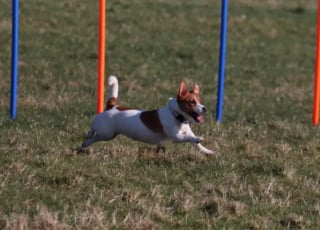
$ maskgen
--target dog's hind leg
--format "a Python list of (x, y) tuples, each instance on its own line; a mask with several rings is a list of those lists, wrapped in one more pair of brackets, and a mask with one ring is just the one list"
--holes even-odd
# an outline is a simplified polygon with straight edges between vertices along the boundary
[(94, 129), (90, 128), (90, 129), (87, 134), (85, 139), (80, 147), (76, 148), (76, 150), (78, 154), (85, 153), (85, 148), (92, 144), (93, 143), (95, 142), (93, 140), (95, 133)]
[(91, 127), (86, 136), (87, 139), (93, 137), (93, 136), (95, 133), (94, 129), (92, 128)]
[(118, 134), (110, 132), (111, 133), (107, 133), (109, 134), (105, 133), (102, 135), (98, 133), (93, 129), (91, 128), (87, 135), (87, 136), (86, 140), (82, 143), (81, 148), (85, 148), (91, 145), (96, 142), (101, 141), (107, 141), (112, 139)]
[(81, 148), (85, 148), (94, 143), (95, 141), (94, 142), (95, 137), (94, 139), (95, 135), (95, 130), (91, 127), (86, 136), (86, 140), (82, 143)]
[(82, 143), (81, 148), (85, 148), (96, 142), (101, 141), (104, 139), (102, 138), (97, 135), (93, 134), (92, 136), (87, 137), (87, 139)]
[(78, 154), (84, 153), (86, 152), (85, 149), (86, 148), (96, 142), (104, 140), (104, 139), (97, 135), (96, 135), (95, 131), (91, 130), (90, 130), (87, 135), (86, 141), (85, 139), (82, 144), (79, 148), (76, 149)]

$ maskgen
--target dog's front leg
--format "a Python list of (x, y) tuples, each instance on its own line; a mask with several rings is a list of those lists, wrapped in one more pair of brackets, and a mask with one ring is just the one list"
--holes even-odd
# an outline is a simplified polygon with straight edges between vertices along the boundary
[(199, 137), (191, 134), (189, 133), (183, 132), (179, 132), (171, 135), (170, 134), (168, 135), (172, 141), (177, 143), (182, 142), (188, 142), (196, 144), (201, 142), (205, 139), (203, 137)]
[(176, 137), (178, 139), (182, 142), (190, 142), (195, 144), (200, 151), (206, 154), (213, 154), (215, 153), (211, 150), (206, 148), (202, 145), (200, 144), (204, 139), (203, 137), (199, 137), (195, 135), (191, 129), (189, 124), (183, 124), (177, 134)]
[(206, 148), (202, 145), (199, 143), (197, 143), (195, 144), (200, 151), (206, 154), (211, 155), (215, 153), (211, 150)]
[(180, 128), (175, 130), (173, 129), (168, 129), (169, 131), (167, 134), (170, 139), (174, 142), (183, 142), (198, 143), (202, 142), (204, 139), (203, 137), (199, 137), (194, 134), (188, 124), (182, 124)]

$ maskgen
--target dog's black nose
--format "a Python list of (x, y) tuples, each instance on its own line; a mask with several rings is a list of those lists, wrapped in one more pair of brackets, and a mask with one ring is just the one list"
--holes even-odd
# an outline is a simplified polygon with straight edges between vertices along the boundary
[(207, 112), (207, 108), (205, 107), (203, 107), (202, 110), (203, 113), (206, 113)]

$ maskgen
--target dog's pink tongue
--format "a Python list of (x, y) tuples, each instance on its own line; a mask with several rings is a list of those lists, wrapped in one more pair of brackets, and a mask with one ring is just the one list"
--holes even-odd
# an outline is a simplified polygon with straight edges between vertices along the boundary
[(198, 117), (197, 115), (197, 119), (199, 123), (204, 123), (204, 118), (203, 117), (199, 115)]

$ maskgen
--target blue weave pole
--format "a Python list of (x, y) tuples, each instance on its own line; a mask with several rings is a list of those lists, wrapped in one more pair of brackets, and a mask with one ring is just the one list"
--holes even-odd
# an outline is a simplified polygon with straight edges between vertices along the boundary
[(11, 72), (11, 90), (10, 111), (10, 115), (11, 119), (16, 119), (17, 113), (17, 105), (18, 83), (18, 53), (19, 31), (19, 0), (12, 0), (12, 41)]
[(222, 122), (223, 112), (224, 90), (224, 84), (225, 72), (226, 58), (227, 38), (227, 31), (228, 11), (228, 0), (222, 0), (221, 17), (221, 21), (220, 42), (220, 46), (219, 67), (219, 72), (217, 96), (216, 116), (216, 120), (219, 124), (220, 123)]

